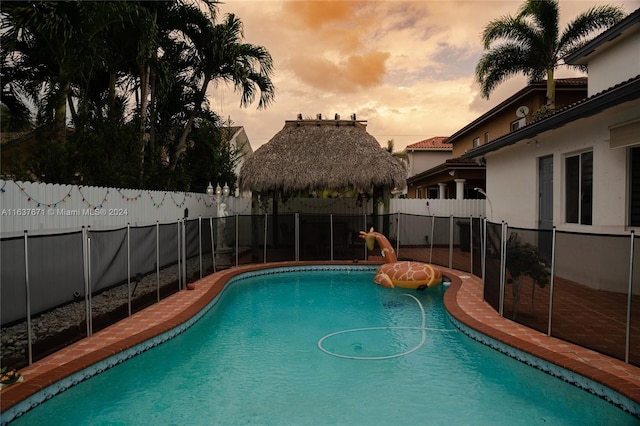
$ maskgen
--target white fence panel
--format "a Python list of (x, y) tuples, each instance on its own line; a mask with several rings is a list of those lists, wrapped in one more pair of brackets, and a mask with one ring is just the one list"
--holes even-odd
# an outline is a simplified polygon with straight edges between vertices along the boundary
[[(37, 183), (0, 180), (0, 233), (4, 236), (16, 235), (26, 231), (44, 233), (74, 230), (89, 226), (94, 229), (102, 229), (123, 227), (129, 224), (133, 226), (142, 226), (157, 223), (169, 223), (184, 218), (186, 209), (190, 218), (217, 216), (217, 206), (214, 200), (206, 194), (132, 189), (125, 189)], [(251, 199), (229, 197), (226, 201), (228, 215), (250, 214)]]
[(372, 201), (358, 203), (358, 199), (352, 198), (328, 198), (323, 199), (305, 198), (293, 198), (281, 203), (278, 206), (279, 213), (292, 213), (315, 214), (326, 214), (331, 213), (335, 215), (357, 215), (370, 214), (372, 210)]
[(390, 213), (402, 212), (401, 213), (418, 215), (446, 217), (450, 216), (459, 217), (484, 217), (485, 213), (485, 200), (481, 199), (467, 199), (463, 200), (451, 199), (391, 199), (390, 206)]
[[(167, 191), (156, 191), (37, 183), (0, 180), (0, 233), (4, 236), (18, 235), (25, 231), (42, 233), (61, 232), (89, 226), (93, 229), (105, 229), (123, 227), (128, 224), (135, 226), (174, 222), (184, 217), (187, 209), (189, 218), (217, 217), (217, 205), (214, 199), (205, 194)], [(388, 206), (379, 205), (379, 213), (400, 213), (429, 216), (484, 217), (485, 200), (398, 199), (392, 199)], [(373, 207), (371, 200), (359, 201), (355, 198), (337, 199), (315, 199), (293, 198), (279, 204), (278, 213), (326, 214), (343, 215), (370, 215)], [(226, 202), (228, 216), (251, 214), (251, 199), (229, 197)], [(265, 204), (271, 214), (271, 202)]]

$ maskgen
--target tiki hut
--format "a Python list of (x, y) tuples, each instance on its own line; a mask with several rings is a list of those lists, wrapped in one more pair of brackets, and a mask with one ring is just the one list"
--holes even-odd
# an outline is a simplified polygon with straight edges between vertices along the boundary
[(338, 116), (333, 120), (322, 120), (320, 115), (316, 120), (303, 120), (299, 114), (298, 120), (286, 121), (284, 128), (280, 131), (266, 144), (257, 149), (246, 161), (242, 167), (239, 180), (241, 189), (264, 193), (273, 192), (295, 193), (300, 191), (357, 189), (363, 191), (374, 189), (403, 189), (406, 184), (406, 173), (404, 165), (381, 146), (375, 138), (366, 131), (366, 122), (356, 120), (354, 115), (351, 120), (340, 120)]

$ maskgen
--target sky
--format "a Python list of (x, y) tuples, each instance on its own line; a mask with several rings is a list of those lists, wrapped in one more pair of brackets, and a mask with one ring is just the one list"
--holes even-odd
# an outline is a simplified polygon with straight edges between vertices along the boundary
[[(522, 0), (477, 1), (382, 1), (224, 0), (219, 9), (219, 22), (224, 14), (233, 13), (243, 21), (245, 42), (263, 46), (270, 52), (274, 62), (275, 101), (265, 109), (257, 109), (257, 102), (244, 108), (240, 107), (240, 96), (229, 86), (219, 84), (210, 86), (208, 97), (213, 110), (236, 126), (244, 126), (254, 151), (267, 142), (284, 126), (286, 120), (295, 120), (299, 112), (305, 118), (315, 118), (317, 114), (332, 119), (337, 112), (345, 120), (355, 113), (358, 120), (367, 120), (367, 130), (384, 147), (393, 138), (395, 151), (402, 151), (407, 145), (436, 136), (449, 136), (525, 86), (527, 82), (524, 76), (512, 77), (497, 87), (488, 100), (481, 97), (474, 73), (476, 64), (483, 52), (480, 36), (485, 26), (493, 19), (517, 14)], [(617, 1), (560, 0), (560, 30), (580, 13), (594, 6), (608, 4), (620, 6), (627, 14), (640, 7), (640, 0)], [(556, 71), (556, 78), (581, 76), (577, 71), (562, 67)]]

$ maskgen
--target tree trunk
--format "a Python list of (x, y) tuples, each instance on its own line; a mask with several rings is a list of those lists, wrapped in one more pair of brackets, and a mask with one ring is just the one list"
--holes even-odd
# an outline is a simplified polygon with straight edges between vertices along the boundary
[(196, 117), (201, 107), (201, 104), (205, 96), (209, 81), (209, 77), (205, 77), (200, 90), (196, 97), (196, 102), (194, 103), (194, 107), (180, 137), (177, 145), (171, 158), (170, 167), (171, 172), (174, 172), (181, 156), (186, 150), (186, 146), (188, 135), (189, 135)]
[(66, 144), (66, 110), (67, 96), (70, 90), (70, 85), (69, 81), (63, 81), (60, 83), (59, 92), (57, 95), (57, 103), (55, 107), (54, 118), (54, 135), (55, 139), (58, 144)]
[(149, 146), (150, 156), (150, 164), (153, 170), (155, 166), (156, 160), (156, 151), (155, 147), (156, 135), (156, 119), (157, 115), (155, 102), (156, 86), (156, 77), (155, 72), (151, 69), (150, 76), (150, 98), (151, 114), (149, 126), (150, 130)]
[(555, 110), (555, 90), (554, 69), (550, 67), (547, 71), (547, 91), (546, 95), (547, 101), (547, 107), (552, 110)]
[(150, 74), (150, 68), (148, 65), (144, 65), (139, 68), (140, 74), (140, 109), (139, 118), (140, 120), (138, 130), (138, 138), (140, 154), (139, 175), (139, 182), (140, 186), (143, 186), (144, 173), (145, 151), (146, 146), (145, 135), (148, 103)]

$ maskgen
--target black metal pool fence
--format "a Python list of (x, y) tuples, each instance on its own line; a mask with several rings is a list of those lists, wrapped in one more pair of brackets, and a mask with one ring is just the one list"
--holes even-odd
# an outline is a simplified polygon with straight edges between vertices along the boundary
[(484, 299), (501, 315), (552, 336), (584, 346), (636, 365), (640, 365), (640, 279), (635, 271), (640, 261), (634, 250), (635, 236), (570, 233), (553, 230), (516, 229), (475, 217), (439, 217), (397, 213), (388, 215), (342, 215), (320, 214), (240, 215), (217, 218), (184, 219), (171, 223), (103, 230), (82, 229), (75, 232), (39, 235), (25, 232), (23, 236), (0, 239), (0, 293), (2, 329), (1, 367), (21, 368), (130, 315), (186, 287), (190, 283), (220, 269), (247, 264), (283, 261), (343, 260), (357, 262), (371, 256), (379, 256), (379, 249), (369, 254), (358, 232), (372, 228), (387, 236), (397, 251), (399, 259), (427, 262), (467, 272), (482, 278)]

